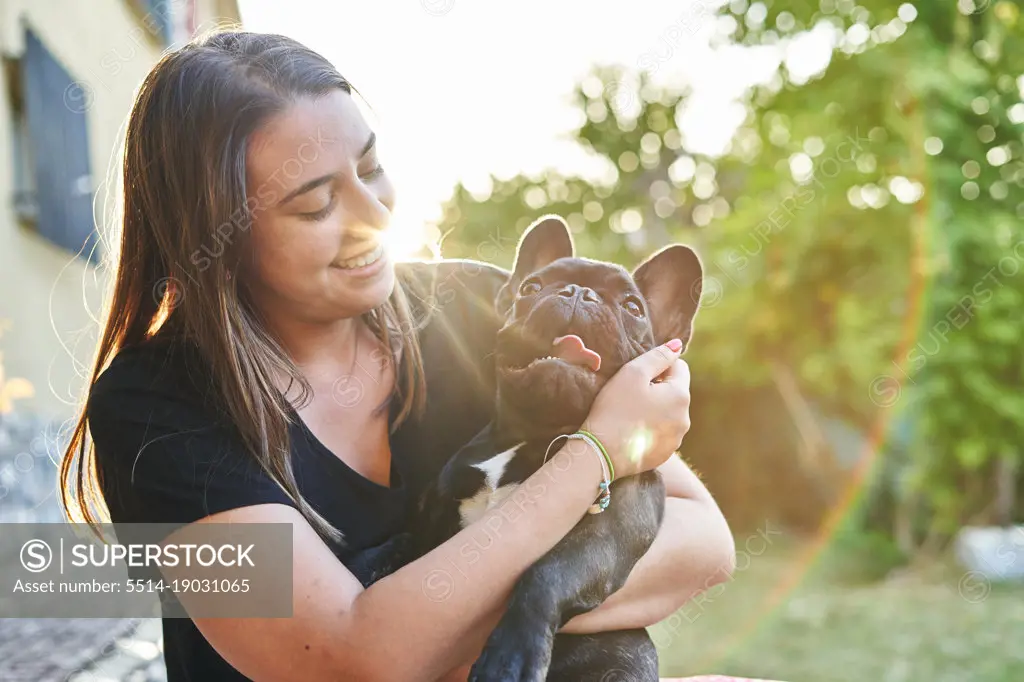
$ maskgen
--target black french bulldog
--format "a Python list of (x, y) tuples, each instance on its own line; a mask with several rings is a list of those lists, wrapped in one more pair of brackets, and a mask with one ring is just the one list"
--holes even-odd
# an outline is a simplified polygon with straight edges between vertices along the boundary
[[(417, 556), (433, 549), (496, 505), (519, 493), (515, 488), (542, 465), (548, 446), (558, 436), (573, 433), (581, 426), (601, 386), (628, 361), (674, 337), (689, 342), (702, 284), (702, 267), (696, 254), (686, 246), (671, 245), (655, 253), (631, 273), (620, 266), (576, 257), (568, 227), (559, 217), (547, 215), (530, 226), (518, 245), (513, 274), (497, 296), (496, 309), (507, 318), (497, 338), (497, 419), (449, 460), (436, 482), (421, 499), (413, 536)], [(611, 505), (602, 513), (585, 515), (569, 534), (521, 576), (514, 589), (506, 612), (469, 674), (472, 681), (601, 681), (615, 669), (637, 681), (658, 679), (657, 651), (644, 629), (588, 635), (557, 634), (570, 618), (595, 608), (623, 585), (634, 565), (649, 548), (662, 522), (665, 492), (659, 473), (653, 471), (617, 480), (611, 487)]]

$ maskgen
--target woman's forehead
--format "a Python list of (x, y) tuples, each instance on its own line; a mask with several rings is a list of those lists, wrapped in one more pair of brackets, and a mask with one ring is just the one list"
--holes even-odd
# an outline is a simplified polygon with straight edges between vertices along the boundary
[(358, 161), (372, 132), (351, 95), (339, 89), (320, 98), (303, 98), (269, 120), (254, 133), (250, 140), (247, 151), (247, 179), (250, 184), (273, 182), (283, 188), (301, 185), (306, 180), (330, 173), (336, 173)]

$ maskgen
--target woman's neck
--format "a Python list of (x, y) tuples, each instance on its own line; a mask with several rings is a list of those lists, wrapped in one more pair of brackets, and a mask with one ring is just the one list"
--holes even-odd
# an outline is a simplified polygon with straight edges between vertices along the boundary
[(357, 340), (367, 329), (359, 316), (327, 322), (310, 322), (293, 318), (268, 320), (269, 329), (295, 364), (300, 367), (307, 366), (314, 366), (343, 359), (351, 359), (357, 346)]

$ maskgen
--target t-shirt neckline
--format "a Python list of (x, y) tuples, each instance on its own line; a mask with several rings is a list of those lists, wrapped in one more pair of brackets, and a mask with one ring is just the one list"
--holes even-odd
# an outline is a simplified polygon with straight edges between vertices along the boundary
[(351, 478), (359, 480), (364, 485), (374, 489), (388, 493), (398, 493), (404, 491), (405, 483), (400, 471), (396, 464), (394, 454), (389, 452), (389, 477), (390, 485), (386, 486), (376, 482), (357, 471), (337, 455), (320, 440), (293, 406), (289, 404), (288, 408), (293, 424), (297, 426), (309, 443), (314, 451), (334, 462)]

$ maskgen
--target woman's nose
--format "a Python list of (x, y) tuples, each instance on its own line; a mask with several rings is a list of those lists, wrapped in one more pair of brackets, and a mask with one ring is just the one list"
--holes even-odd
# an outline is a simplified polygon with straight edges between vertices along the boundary
[(386, 229), (389, 224), (391, 215), (393, 213), (395, 204), (395, 191), (393, 185), (386, 175), (383, 175), (376, 184), (370, 191), (376, 200), (374, 207), (377, 211), (378, 222), (374, 225), (380, 225), (379, 229)]
[(363, 188), (354, 199), (358, 205), (358, 209), (349, 210), (349, 235), (355, 239), (376, 238), (377, 234), (385, 230), (389, 227), (391, 215), (394, 205), (394, 197), (393, 192), (384, 190), (379, 191), (369, 188)]

